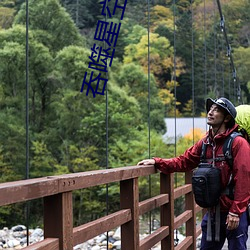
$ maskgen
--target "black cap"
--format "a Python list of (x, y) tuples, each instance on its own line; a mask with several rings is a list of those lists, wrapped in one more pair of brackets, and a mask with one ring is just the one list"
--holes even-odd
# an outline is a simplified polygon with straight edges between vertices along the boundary
[(206, 101), (206, 105), (207, 113), (208, 113), (212, 105), (215, 104), (219, 106), (225, 110), (231, 115), (234, 120), (235, 120), (237, 113), (237, 112), (234, 105), (227, 99), (223, 97), (221, 97), (221, 98), (213, 100), (214, 99), (208, 98)]

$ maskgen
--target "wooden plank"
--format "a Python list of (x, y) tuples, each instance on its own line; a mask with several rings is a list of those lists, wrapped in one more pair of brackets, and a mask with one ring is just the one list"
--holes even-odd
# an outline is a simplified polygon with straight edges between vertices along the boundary
[(191, 236), (189, 236), (187, 237), (175, 247), (175, 250), (177, 250), (188, 249), (193, 243), (193, 237)]
[(113, 229), (129, 221), (131, 221), (131, 213), (130, 209), (124, 209), (119, 211), (103, 217), (93, 221), (77, 227), (73, 229), (73, 240), (74, 246), (76, 245), (84, 242), (95, 237), (96, 236)]
[(176, 199), (183, 195), (187, 194), (188, 193), (192, 192), (192, 185), (190, 184), (186, 184), (177, 188), (175, 188), (174, 193), (174, 199)]
[(165, 204), (169, 202), (169, 198), (168, 194), (161, 194), (159, 195), (146, 200), (139, 203), (139, 215), (142, 215), (152, 210)]
[(196, 228), (196, 237), (200, 236), (202, 232), (202, 229), (200, 225)]
[(53, 196), (45, 197), (44, 200), (44, 238), (59, 238), (60, 249), (67, 250), (73, 250), (73, 217), (72, 196), (72, 192), (65, 192), (67, 193), (58, 194)]
[(184, 212), (174, 219), (174, 229), (177, 229), (178, 228), (186, 222), (192, 217), (192, 211), (190, 210), (188, 210)]
[(24, 250), (59, 250), (59, 239), (53, 238), (46, 238), (48, 239), (44, 239), (43, 241), (32, 244), (26, 247), (22, 248)]
[(156, 244), (169, 235), (169, 227), (167, 226), (163, 226), (165, 227), (161, 227), (151, 234), (140, 241), (140, 250), (146, 250), (150, 249)]
[(5, 183), (1, 183), (0, 186), (0, 206), (16, 203), (44, 197), (44, 196), (53, 195), (57, 193), (58, 193), (58, 182), (57, 178), (50, 177), (45, 177), (43, 178), (37, 178)]
[(138, 250), (139, 250), (139, 195), (138, 178), (134, 178), (136, 179), (133, 179), (121, 181), (120, 186), (120, 203), (121, 209), (129, 209), (131, 210), (132, 220), (126, 223), (121, 226), (121, 249)]
[(169, 203), (163, 205), (160, 210), (161, 226), (168, 226), (169, 228), (169, 235), (161, 241), (161, 250), (173, 250), (174, 248), (174, 183), (173, 174), (167, 175), (166, 175), (162, 173), (160, 175), (160, 193), (163, 194), (169, 194)]
[(123, 181), (121, 180), (126, 180), (139, 177), (140, 176), (146, 176), (157, 173), (156, 168), (152, 165), (145, 166), (133, 166), (117, 168), (104, 170), (100, 170), (77, 173), (57, 176), (60, 178), (59, 183), (60, 192), (62, 192), (79, 189), (91, 187), (109, 183)]
[(41, 178), (37, 178), (12, 182), (2, 183), (0, 185), (0, 206), (26, 201), (34, 199), (41, 198), (59, 193), (85, 188), (116, 182), (133, 178), (136, 178), (140, 176), (146, 176), (157, 172), (154, 166), (131, 166), (129, 167), (124, 167), (112, 169), (91, 171), (78, 173), (61, 175), (57, 176), (50, 176)]
[[(173, 175), (165, 175), (161, 173), (161, 195), (151, 198), (139, 204), (138, 176), (146, 176), (156, 173), (155, 166), (131, 166), (121, 168), (93, 171), (40, 178), (4, 183), (0, 184), (0, 206), (21, 202), (44, 197), (44, 230), (45, 238), (53, 238), (59, 241), (60, 249), (68, 250), (73, 248), (75, 237), (77, 242), (81, 240), (84, 233), (83, 239), (88, 237), (96, 231), (107, 231), (116, 224), (122, 223), (122, 241), (123, 249), (135, 250), (139, 250), (139, 215), (151, 210), (161, 205), (161, 227), (168, 227), (168, 235), (161, 240), (162, 250), (173, 249), (174, 243), (174, 228), (187, 219), (186, 229), (188, 238), (192, 236), (196, 237), (201, 230), (195, 228), (195, 215), (197, 211), (205, 212), (192, 201), (193, 196), (190, 190), (191, 186), (190, 183), (175, 190), (173, 188)], [(103, 224), (100, 218), (100, 224), (88, 224), (80, 226), (73, 230), (72, 192), (70, 191), (121, 181), (121, 203), (122, 211), (129, 211), (125, 217), (112, 219), (105, 218)], [(174, 221), (174, 199), (183, 195), (186, 197), (186, 210), (192, 210), (192, 217), (188, 211)], [(142, 245), (152, 244), (155, 239), (153, 235), (142, 241)], [(45, 249), (42, 244), (47, 244), (45, 239), (41, 244), (41, 249)], [(54, 249), (54, 240), (48, 244)], [(46, 250), (51, 248), (47, 247)]]
[[(193, 236), (195, 240), (196, 238), (196, 211), (195, 213), (196, 204), (194, 198), (193, 192), (192, 192), (185, 195), (185, 210), (191, 210), (192, 216), (191, 214), (191, 218), (186, 222), (186, 236)], [(192, 177), (193, 173), (191, 171), (185, 173), (185, 183), (187, 183), (191, 184)], [(188, 250), (196, 250), (196, 241), (197, 240), (193, 241), (190, 247), (188, 247)]]
[(195, 213), (197, 213), (203, 210), (206, 210), (196, 204), (195, 207)]

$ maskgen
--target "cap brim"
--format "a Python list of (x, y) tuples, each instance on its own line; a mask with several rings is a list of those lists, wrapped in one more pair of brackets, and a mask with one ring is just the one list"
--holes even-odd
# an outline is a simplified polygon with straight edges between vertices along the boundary
[(215, 104), (214, 100), (210, 98), (208, 98), (206, 102), (206, 107), (207, 113), (208, 113), (212, 105)]

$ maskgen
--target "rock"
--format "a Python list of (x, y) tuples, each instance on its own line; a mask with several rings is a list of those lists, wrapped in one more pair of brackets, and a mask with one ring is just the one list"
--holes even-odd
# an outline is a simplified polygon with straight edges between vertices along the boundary
[[(86, 242), (79, 244), (72, 249), (77, 250), (107, 250), (107, 243), (109, 250), (121, 250), (121, 229), (119, 226), (116, 230), (108, 232), (108, 240), (106, 233), (101, 234), (91, 239)], [(25, 227), (26, 226), (18, 225), (11, 228), (10, 230), (7, 228), (0, 230), (0, 250), (5, 249), (10, 250), (14, 250), (21, 249), (27, 246), (27, 231)], [(29, 243), (30, 245), (34, 243), (38, 242), (44, 239), (44, 232), (40, 227), (35, 229), (29, 229)], [(160, 243), (151, 248), (153, 250), (161, 250)], [(178, 231), (179, 244), (183, 240), (184, 236), (182, 236)], [(140, 239), (144, 238), (148, 236), (148, 234), (141, 234)]]
[(24, 225), (18, 225), (13, 227), (10, 229), (14, 232), (20, 231), (19, 232), (27, 229), (26, 228)]
[(24, 231), (14, 231), (13, 233), (13, 237), (16, 238), (22, 238), (26, 236), (23, 232)]
[(37, 228), (32, 232), (31, 236), (34, 237), (42, 237), (43, 235), (43, 230), (39, 228)]
[(121, 229), (122, 228), (118, 227), (113, 236), (114, 239), (119, 240), (121, 239)]
[(106, 239), (106, 235), (104, 234), (102, 234), (100, 235), (95, 238), (97, 243), (99, 243)]
[(100, 250), (101, 249), (100, 246), (96, 245), (97, 246), (94, 246), (90, 249), (93, 250)]
[(109, 231), (108, 234), (109, 237), (113, 236), (115, 232), (113, 231)]
[(19, 241), (15, 239), (12, 239), (8, 241), (7, 242), (8, 247), (12, 247), (12, 248), (17, 246), (21, 244), (20, 243)]
[(109, 237), (108, 240), (108, 242), (113, 243), (117, 240), (112, 237)]
[(74, 247), (73, 249), (76, 250), (89, 249), (87, 247), (87, 243), (82, 243), (84, 244), (79, 244)]
[(103, 246), (107, 246), (107, 241), (105, 240), (99, 243), (101, 244), (99, 245)]
[(6, 236), (7, 235), (7, 231), (5, 230), (0, 230), (0, 238), (2, 238)]
[(86, 242), (90, 245), (94, 245), (95, 243), (95, 239), (90, 239), (92, 240), (89, 240)]
[(25, 234), (25, 238), (24, 236), (20, 241), (21, 245), (23, 245), (27, 243), (27, 238)]
[(115, 242), (114, 241), (113, 247), (114, 245), (115, 249), (120, 250), (121, 248), (121, 241), (119, 240)]
[(24, 248), (20, 245), (19, 245), (15, 247), (16, 250)]

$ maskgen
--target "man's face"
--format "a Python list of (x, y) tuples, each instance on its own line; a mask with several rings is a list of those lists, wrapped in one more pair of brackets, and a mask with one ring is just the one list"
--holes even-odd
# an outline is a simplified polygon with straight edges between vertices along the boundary
[(222, 126), (221, 125), (224, 121), (225, 117), (224, 110), (222, 108), (215, 104), (213, 104), (210, 109), (208, 113), (207, 114), (207, 124), (215, 128), (218, 127)]

